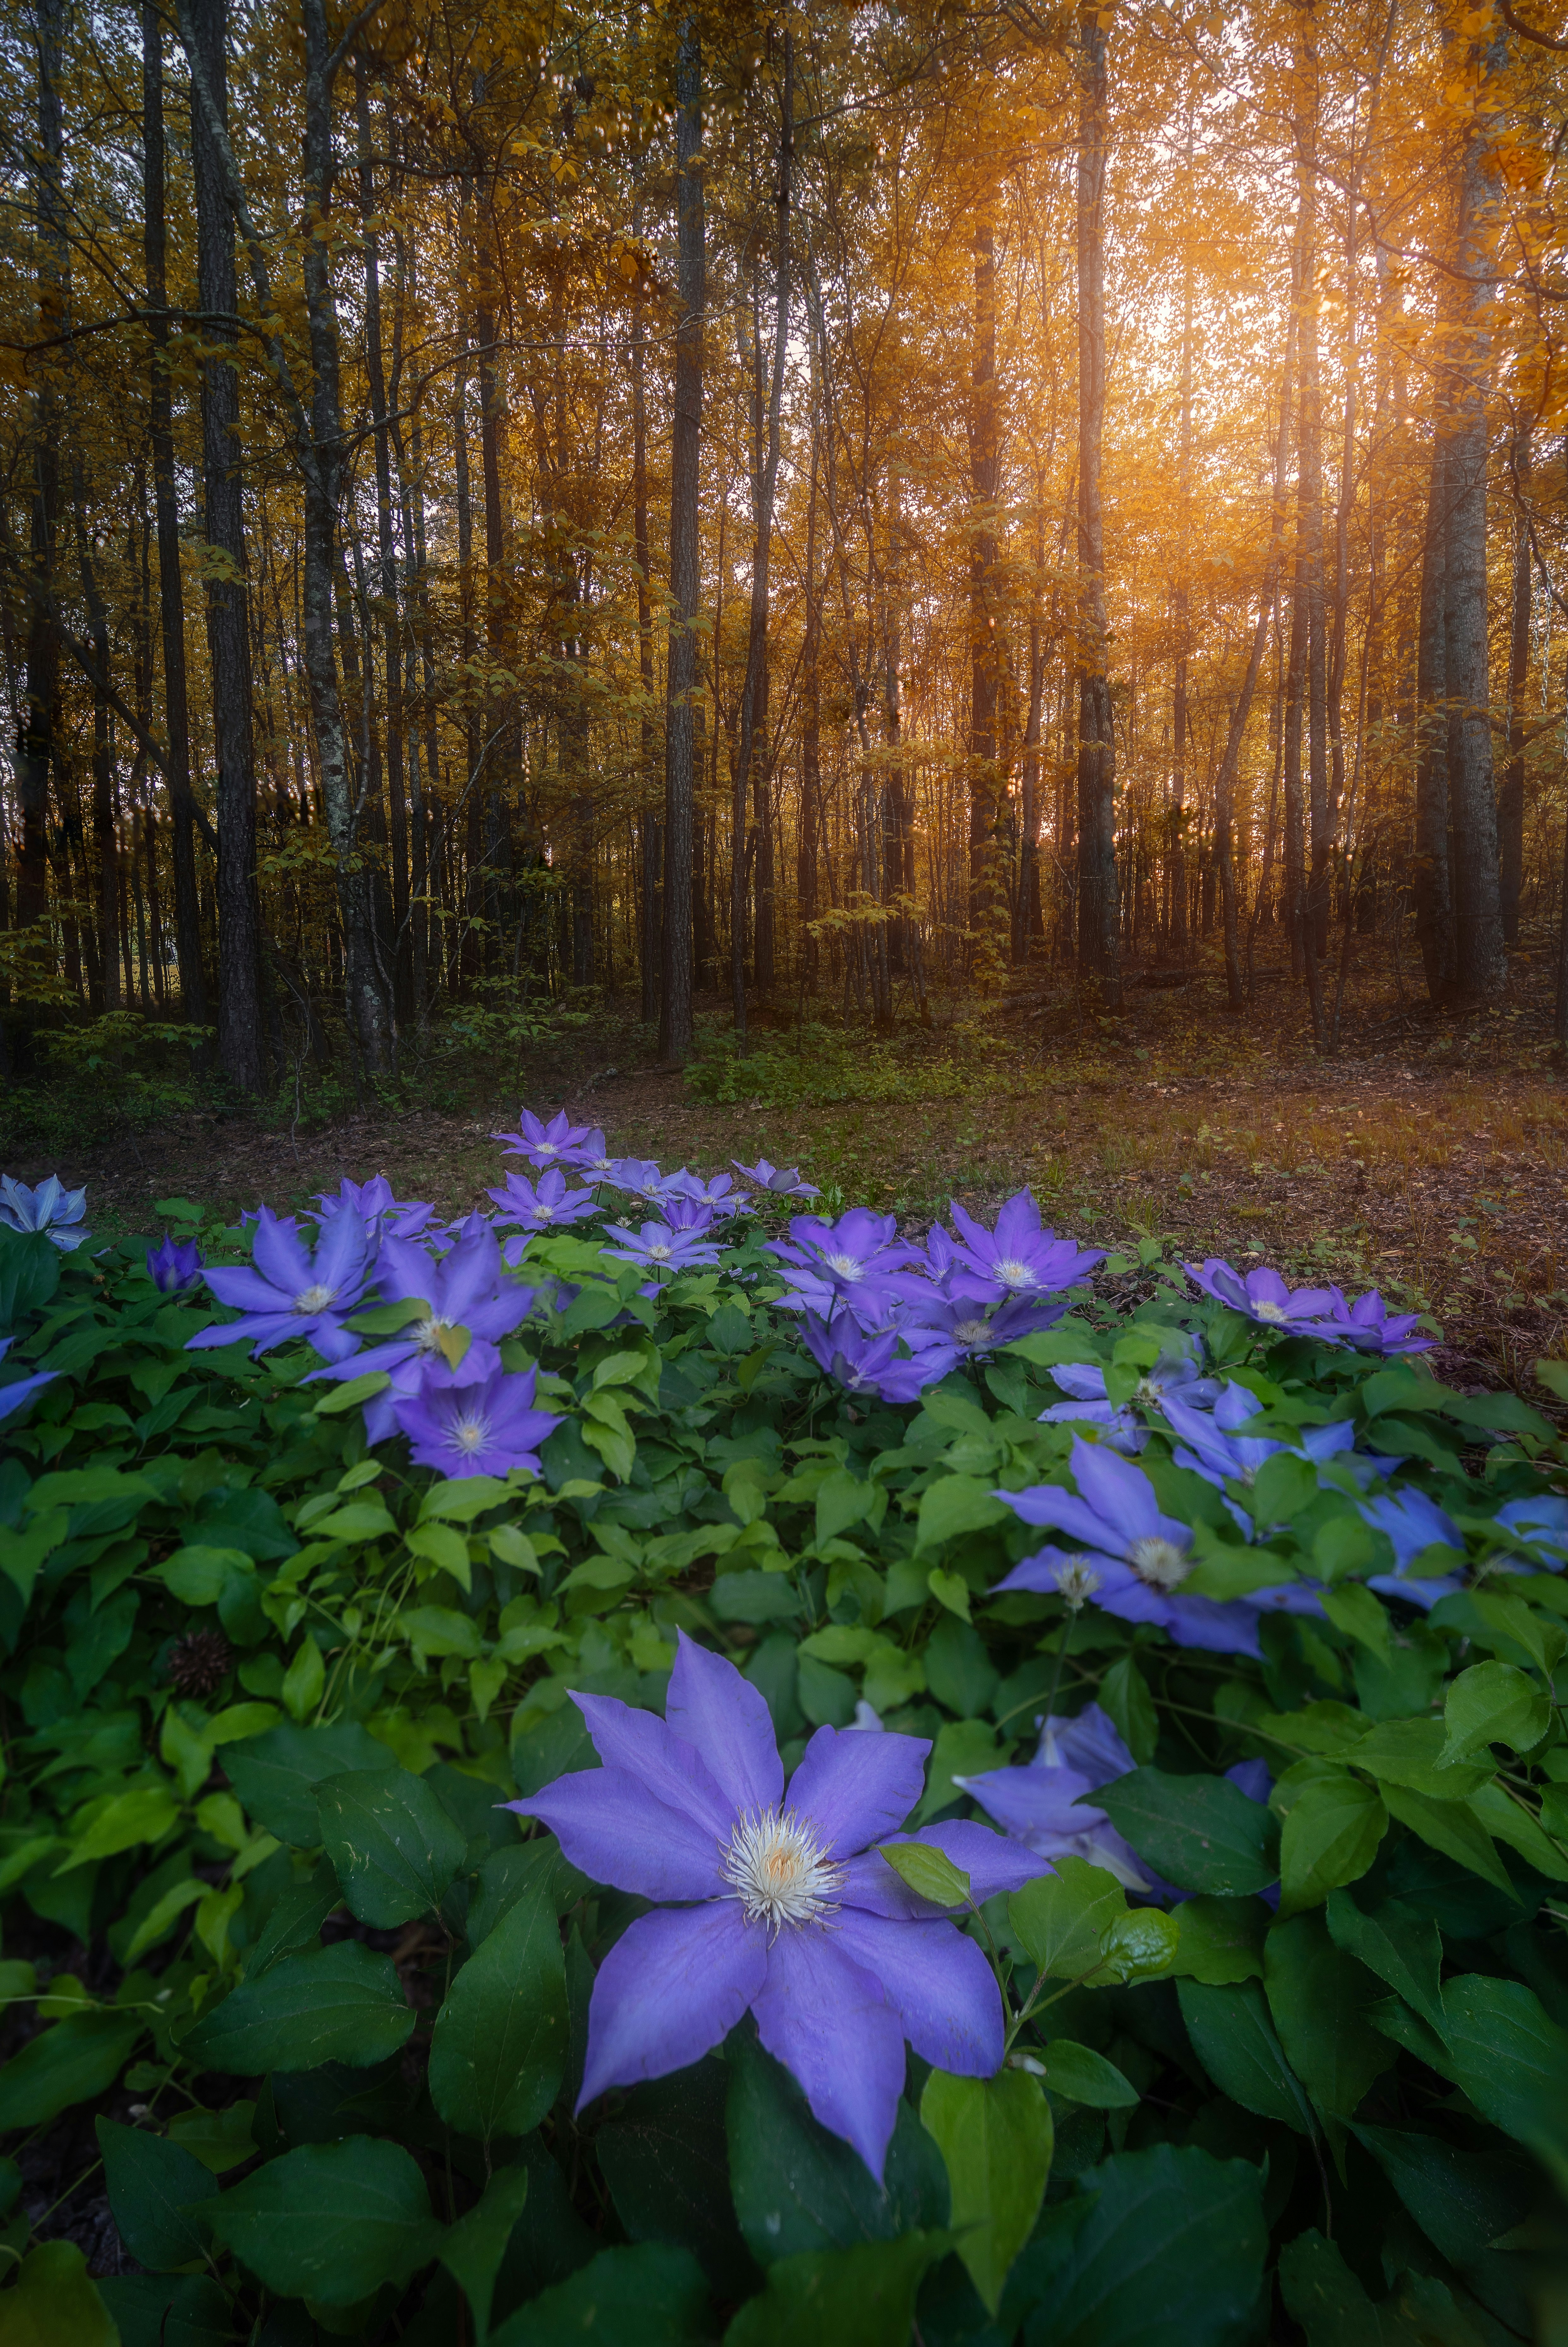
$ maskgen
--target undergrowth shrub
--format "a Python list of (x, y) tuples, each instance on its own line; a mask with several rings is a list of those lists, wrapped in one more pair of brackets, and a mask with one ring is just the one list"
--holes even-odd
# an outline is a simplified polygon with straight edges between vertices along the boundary
[[(498, 1338), (412, 1312), (397, 1249), (449, 1246), (427, 1213), (357, 1194), (366, 1265), (333, 1377), (306, 1345), (226, 1341), (194, 1268), (250, 1262), (254, 1230), (208, 1229), (189, 1207), (166, 1253), (0, 1228), (0, 1595), (4, 2050), (0, 2336), (59, 2341), (544, 2340), (937, 2342), (1503, 2341), (1558, 2336), (1560, 2193), (1568, 2174), (1568, 1749), (1560, 1712), (1568, 1632), (1563, 1436), (1522, 1399), (1447, 1389), (1389, 1327), (1250, 1284), (1235, 1309), (1143, 1252), (1071, 1278), (1017, 1337), (979, 1277), (1013, 1242), (927, 1240), (886, 1278), (943, 1283), (925, 1323), (847, 1312), (833, 1262), (900, 1253), (890, 1225), (767, 1240), (783, 1205), (724, 1224), (636, 1174), (697, 1260), (661, 1277), (655, 1237), (605, 1232), (602, 1186), (574, 1227), (533, 1233), (506, 1276), (532, 1291)], [(719, 1969), (662, 1977), (625, 1955), (705, 1911), (657, 1870), (690, 1828), (667, 1773), (668, 1834), (589, 1731), (694, 1782), (730, 1748), (711, 1721), (659, 1742), (672, 1673), (686, 1654), (743, 1735), (902, 1793), (840, 1854), (816, 1810), (797, 1817), (815, 1914), (759, 1891), (802, 1855), (761, 1812), (763, 1878), (714, 1841), (716, 1902), (747, 1882), (765, 1952), (843, 1948), (861, 1901), (911, 1932), (815, 2071), (765, 2001), (733, 2019)], [(421, 1389), (363, 1362), (427, 1326), (433, 1393), (488, 1346), (546, 1421), (533, 1470), (438, 1475), (367, 1411), (416, 1430)], [(128, 2257), (96, 2284), (60, 2224), (102, 2192)], [(842, 2104), (880, 2046), (908, 2037), (879, 2129)], [(977, 2035), (933, 2061), (960, 1960)], [(642, 1822), (597, 1875), (582, 1860), (619, 1799)], [(680, 2060), (661, 2035), (678, 2004), (700, 2033)]]

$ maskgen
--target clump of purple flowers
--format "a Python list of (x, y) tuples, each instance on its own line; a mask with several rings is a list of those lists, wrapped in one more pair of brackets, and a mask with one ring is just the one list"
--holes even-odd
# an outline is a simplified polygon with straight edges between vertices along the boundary
[[(592, 1879), (656, 1902), (616, 1942), (593, 1983), (579, 2109), (610, 2088), (664, 2075), (700, 2060), (751, 2010), (764, 2047), (797, 2078), (818, 2121), (853, 2145), (879, 2182), (905, 2080), (907, 2036), (926, 2061), (958, 2075), (990, 2076), (1003, 2062), (1006, 2025), (997, 1981), (981, 1950), (937, 1906), (913, 1893), (879, 1853), (921, 1796), (928, 1742), (893, 1732), (871, 1735), (819, 1727), (787, 1786), (764, 1698), (730, 1663), (682, 1635), (663, 1719), (610, 1698), (574, 1692), (603, 1767), (562, 1778), (511, 1807), (548, 1825), (569, 1860)], [(913, 1839), (936, 1845), (968, 1875), (976, 1903), (1044, 1871), (1038, 1857), (979, 1826), (929, 1827)]]
[(512, 1133), (495, 1133), (491, 1137), (504, 1143), (506, 1153), (527, 1157), (537, 1169), (566, 1167), (599, 1169), (604, 1158), (604, 1134), (600, 1129), (572, 1126), (563, 1110), (546, 1123), (526, 1108), (520, 1113), (518, 1132)]
[(555, 1166), (541, 1174), (537, 1184), (519, 1174), (507, 1174), (504, 1185), (487, 1192), (501, 1210), (496, 1219), (500, 1225), (518, 1224), (533, 1231), (565, 1227), (592, 1216), (598, 1211), (591, 1190), (569, 1188), (565, 1175)]
[(1290, 1288), (1272, 1268), (1257, 1268), (1244, 1275), (1221, 1258), (1208, 1258), (1200, 1268), (1190, 1264), (1183, 1266), (1199, 1287), (1211, 1297), (1277, 1335), (1301, 1335), (1389, 1356), (1428, 1349), (1435, 1339), (1416, 1334), (1420, 1315), (1389, 1316), (1380, 1293), (1373, 1289), (1351, 1305), (1337, 1286)]
[(466, 1221), (455, 1245), (438, 1260), (415, 1243), (390, 1237), (383, 1244), (376, 1267), (377, 1286), (384, 1302), (417, 1304), (425, 1307), (391, 1336), (314, 1374), (343, 1381), (378, 1372), (390, 1376), (391, 1387), (367, 1400), (364, 1412), (367, 1439), (374, 1443), (397, 1431), (399, 1405), (419, 1395), (429, 1383), (471, 1382), (502, 1368), (497, 1346), (518, 1328), (532, 1308), (537, 1291), (504, 1277), (499, 1246), (492, 1229), (477, 1214)]
[(254, 1358), (283, 1343), (303, 1337), (328, 1362), (339, 1361), (356, 1349), (359, 1340), (343, 1323), (360, 1303), (367, 1282), (371, 1244), (364, 1220), (354, 1210), (326, 1215), (313, 1250), (308, 1252), (293, 1218), (278, 1218), (263, 1206), (256, 1222), (251, 1266), (208, 1266), (202, 1276), (219, 1301), (241, 1311), (240, 1320), (206, 1328), (188, 1340), (188, 1350), (251, 1341)]

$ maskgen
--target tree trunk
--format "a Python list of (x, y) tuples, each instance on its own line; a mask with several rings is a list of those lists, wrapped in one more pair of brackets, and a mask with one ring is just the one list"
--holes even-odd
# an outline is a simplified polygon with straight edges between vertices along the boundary
[(1512, 453), (1514, 506), (1508, 712), (1509, 755), (1498, 797), (1501, 914), (1504, 938), (1509, 945), (1518, 945), (1524, 827), (1524, 699), (1528, 680), (1532, 609), (1532, 563), (1527, 501), (1532, 470), (1531, 429), (1527, 420), (1516, 425)]
[(1416, 927), (1430, 999), (1435, 1003), (1446, 999), (1454, 980), (1455, 955), (1450, 866), (1445, 612), (1447, 579), (1448, 451), (1446, 433), (1440, 415), (1435, 423), (1422, 557), (1418, 644), (1413, 886)]
[(697, 684), (696, 620), (700, 586), (700, 472), (705, 257), (701, 97), (701, 44), (696, 17), (688, 15), (682, 27), (675, 77), (678, 240), (678, 293), (671, 486), (671, 592), (672, 610), (668, 659), (665, 809), (665, 876), (660, 1049), (664, 1060), (683, 1063), (692, 1050), (692, 923), (694, 717), (692, 699)]
[(982, 988), (999, 982), (1003, 897), (999, 862), (999, 819), (1001, 795), (997, 738), (1001, 639), (998, 622), (1002, 600), (997, 507), (999, 492), (1000, 428), (996, 359), (995, 180), (985, 190), (974, 235), (974, 334), (969, 433), (971, 500), (969, 600), (971, 690), (968, 773), (969, 825), (968, 921), (971, 967)]
[[(638, 275), (633, 291), (631, 341), (633, 538), (638, 605), (639, 677), (641, 685), (639, 825), (641, 850), (641, 906), (640, 947), (641, 1014), (645, 1024), (658, 1020), (660, 939), (662, 897), (662, 823), (651, 798), (653, 759), (656, 736), (653, 711), (655, 682), (647, 472), (645, 382), (646, 298), (644, 275), (640, 252)], [(640, 248), (645, 224), (640, 184), (632, 231)]]
[[(20, 825), (16, 917), (19, 928), (43, 921), (47, 901), (49, 784), (58, 754), (59, 636), (53, 605), (59, 493), (58, 457), (59, 405), (46, 361), (33, 402), (34, 446), (30, 505), (32, 587), (15, 771)], [(62, 191), (63, 124), (60, 94), (63, 0), (36, 0), (38, 142), (35, 194), (38, 233), (38, 299), (41, 317), (67, 324), (68, 275)]]
[(1077, 171), (1077, 262), (1079, 302), (1079, 422), (1078, 798), (1079, 960), (1081, 970), (1097, 979), (1102, 1009), (1117, 1011), (1122, 1000), (1115, 837), (1113, 723), (1107, 666), (1107, 634), (1101, 475), (1105, 397), (1104, 238), (1103, 210), (1108, 128), (1106, 30), (1099, 10), (1091, 5), (1080, 11), (1081, 100)]
[[(203, 476), (206, 539), (224, 559), (225, 574), (207, 580), (206, 609), (217, 774), (219, 960), (218, 1057), (225, 1076), (240, 1092), (259, 1092), (262, 1082), (260, 986), (260, 912), (256, 872), (256, 811), (238, 377), (231, 360), (210, 355), (203, 364)], [(236, 343), (238, 298), (231, 211), (222, 160), (203, 108), (192, 108), (192, 153), (198, 225), (198, 290), (208, 344)], [(227, 128), (227, 0), (191, 0), (190, 21), (217, 119)]]

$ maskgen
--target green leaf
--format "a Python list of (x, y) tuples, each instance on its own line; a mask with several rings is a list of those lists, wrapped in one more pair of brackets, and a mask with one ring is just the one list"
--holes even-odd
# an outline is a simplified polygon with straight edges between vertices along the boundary
[(733, 2203), (740, 2227), (753, 2257), (764, 2266), (798, 2253), (893, 2238), (914, 2228), (940, 2228), (948, 2219), (948, 2189), (938, 2147), (901, 2097), (880, 2189), (857, 2153), (816, 2121), (794, 2077), (766, 2054), (748, 2030), (733, 2034), (724, 2051), (730, 2077), (725, 2116)]
[(189, 2151), (156, 2134), (126, 2127), (99, 2116), (96, 2127), (111, 2210), (125, 2246), (141, 2265), (156, 2272), (169, 2272), (203, 2258), (206, 2229), (190, 2212), (190, 2204), (204, 2199), (210, 2190), (209, 2172)]
[(438, 2252), (441, 2262), (458, 2282), (466, 2298), (478, 2338), (483, 2340), (489, 2330), (491, 2305), (496, 2280), (514, 2228), (526, 2204), (529, 2177), (526, 2167), (504, 2167), (492, 2172), (481, 2199), (446, 2231)]
[[(482, 1651), (481, 1635), (476, 1620), (456, 1609), (431, 1605), (405, 1610), (397, 1616), (395, 1627), (420, 1654), (440, 1657), (456, 1655), (467, 1659), (477, 1658)], [(617, 1581), (626, 1580), (625, 1569), (618, 1570)]]
[(880, 1855), (911, 1890), (940, 1907), (950, 1908), (970, 1904), (970, 1878), (934, 1846), (914, 1840), (880, 1846)]
[(1388, 2041), (1364, 2017), (1378, 1991), (1372, 1973), (1335, 1943), (1323, 1915), (1310, 1911), (1276, 1923), (1266, 1938), (1265, 1952), (1265, 1984), (1270, 2009), (1286, 2060), (1324, 2118), (1350, 2119), (1377, 2076), (1390, 2065), (1394, 2055)]
[(1050, 2107), (1038, 2080), (1020, 2069), (1004, 2069), (989, 2080), (932, 2070), (921, 2095), (920, 2120), (939, 2147), (947, 2170), (956, 2249), (989, 2311), (996, 2313), (1009, 2270), (1031, 2231), (1042, 2203), (1050, 2164), (1053, 2133)]
[(724, 2347), (799, 2347), (808, 2340), (814, 2347), (908, 2347), (919, 2283), (926, 2271), (950, 2246), (947, 2234), (915, 2231), (890, 2241), (867, 2242), (839, 2250), (802, 2253), (778, 2260), (769, 2269), (764, 2291), (743, 2305), (726, 2332)]
[(1388, 1899), (1365, 1911), (1348, 1890), (1337, 1889), (1328, 1897), (1325, 1916), (1334, 1942), (1390, 1987), (1440, 2035), (1446, 2034), (1447, 2022), (1440, 1984), (1441, 1937), (1436, 1923), (1397, 1900)]
[[(1000, 1766), (1006, 1758), (1006, 1749), (999, 1747), (995, 1731), (981, 1719), (943, 1722), (927, 1765), (927, 1789), (911, 1824), (925, 1824), (960, 1798), (966, 1778)], [(804, 1689), (805, 1666), (802, 1664), (801, 1685)]]
[(179, 1804), (167, 1784), (140, 1785), (115, 1797), (93, 1816), (84, 1833), (71, 1844), (69, 1854), (55, 1870), (56, 1876), (141, 1845), (159, 1841), (179, 1819)]
[(538, 2124), (548, 2110), (560, 2086), (569, 2037), (564, 1958), (554, 1903), (536, 1889), (511, 1905), (458, 1974), (436, 2022), (429, 2060), (429, 2091), (440, 2116), (459, 2132), (488, 2141), (495, 2135), (522, 2136)]
[(157, 1571), (172, 1596), (182, 1604), (195, 1606), (215, 1604), (232, 1578), (255, 1573), (254, 1562), (248, 1553), (237, 1548), (196, 1545), (181, 1547), (163, 1561)]
[(1545, 1734), (1551, 1719), (1551, 1699), (1525, 1672), (1495, 1658), (1470, 1666), (1450, 1682), (1446, 1694), (1444, 1710), (1445, 1738), (1439, 1766), (1446, 1768), (1477, 1752), (1487, 1758), (1486, 1747), (1501, 1742), (1517, 1752), (1529, 1751)]
[(245, 1955), (245, 1978), (253, 1981), (284, 1957), (319, 1944), (319, 1933), (328, 1916), (342, 1905), (342, 1895), (331, 1866), (323, 1858), (306, 1880), (289, 1882), (265, 1914)]
[(359, 1921), (374, 1929), (387, 1929), (436, 1911), (463, 1860), (467, 1841), (427, 1783), (403, 1768), (348, 1772), (326, 1780), (316, 1798), (322, 1839), (349, 1907)]
[(959, 1573), (933, 1566), (927, 1573), (927, 1586), (938, 1604), (949, 1613), (966, 1623), (970, 1622), (970, 1594), (968, 1585)]
[(1340, 2250), (1314, 2229), (1302, 2234), (1285, 2247), (1279, 2263), (1280, 2290), (1287, 2311), (1305, 2334), (1307, 2347), (1416, 2347), (1409, 2332), (1384, 2319), (1386, 2310), (1374, 2305), (1363, 2285), (1346, 2263)]
[(395, 1522), (379, 1500), (353, 1500), (311, 1524), (310, 1531), (313, 1539), (340, 1541), (359, 1545), (398, 1532)]
[(1463, 1801), (1438, 1799), (1386, 1782), (1381, 1788), (1389, 1814), (1444, 1855), (1512, 1896), (1512, 1885), (1489, 1833)]
[(574, 2347), (585, 2339), (610, 2347), (635, 2342), (635, 2347), (704, 2347), (713, 2337), (708, 2291), (700, 2268), (685, 2250), (647, 2243), (603, 2250), (568, 2279), (538, 2292), (490, 2335), (489, 2347)]
[(118, 2331), (87, 2271), (83, 2253), (73, 2242), (58, 2239), (40, 2244), (23, 2260), (15, 2285), (0, 2299), (0, 2333), (6, 2347), (119, 2347)]
[(1123, 1887), (1106, 1871), (1076, 1856), (1057, 1860), (1055, 1872), (1039, 1877), (1009, 1898), (1009, 1926), (1041, 1975), (1078, 1981), (1097, 1971), (1102, 1963), (1103, 1934), (1127, 1911)]
[(1122, 2072), (1102, 2055), (1066, 2038), (1051, 2038), (1046, 2056), (1046, 2083), (1051, 2094), (1089, 2107), (1106, 2109), (1134, 2107), (1142, 2098)]
[(1493, 1781), (1471, 1795), (1465, 1806), (1486, 1831), (1516, 1850), (1537, 1872), (1554, 1881), (1568, 1880), (1568, 1858), (1531, 1811), (1512, 1797), (1501, 1782)]
[(1468, 1973), (1445, 1984), (1443, 1999), (1448, 2027), (1444, 2061), (1438, 2064), (1488, 2120), (1553, 2163), (1561, 2182), (1568, 2177), (1568, 2033), (1549, 2018), (1539, 1999), (1522, 1982)]
[(1535, 1608), (1519, 1598), (1500, 1595), (1481, 1590), (1471, 1590), (1468, 1602), (1496, 1637), (1512, 1641), (1522, 1649), (1549, 1682), (1568, 1648), (1568, 1634), (1560, 1624), (1546, 1621)]
[(394, 1754), (356, 1722), (344, 1720), (329, 1727), (304, 1728), (284, 1723), (223, 1753), (223, 1766), (251, 1820), (297, 1849), (311, 1849), (322, 1841), (315, 1789), (329, 1778), (347, 1772), (394, 1768)]
[(1386, 1658), (1390, 1647), (1390, 1626), (1388, 1610), (1376, 1594), (1360, 1583), (1348, 1581), (1321, 1594), (1320, 1601), (1326, 1614), (1335, 1627), (1380, 1658)]
[(390, 1386), (390, 1376), (384, 1371), (364, 1373), (354, 1378), (333, 1385), (314, 1405), (313, 1415), (332, 1417), (343, 1415), (357, 1409)]
[(161, 2276), (154, 2274), (126, 2274), (99, 2283), (99, 2295), (119, 2328), (120, 2347), (230, 2347), (233, 2337), (230, 2301), (221, 2289), (206, 2275)]
[(1267, 1456), (1256, 1471), (1251, 1494), (1255, 1522), (1264, 1529), (1287, 1522), (1308, 1508), (1317, 1494), (1318, 1486), (1316, 1466), (1285, 1448)]
[(1253, 1801), (1225, 1778), (1207, 1775), (1175, 1776), (1151, 1767), (1141, 1767), (1097, 1789), (1091, 1798), (1136, 1851), (1167, 1880), (1191, 1890), (1232, 1895), (1259, 1892), (1277, 1879), (1277, 1823), (1264, 1804)]
[(257, 2147), (252, 2134), (256, 2106), (251, 2100), (242, 2099), (216, 2111), (190, 2107), (172, 2115), (168, 2123), (169, 2138), (191, 2154), (210, 2174), (220, 2176), (253, 2158)]
[(1401, 1718), (1383, 1720), (1346, 1756), (1355, 1768), (1377, 1778), (1380, 1784), (1396, 1786), (1436, 1800), (1460, 1801), (1493, 1774), (1490, 1758), (1482, 1764), (1443, 1762), (1444, 1733), (1442, 1724), (1432, 1718)]
[(921, 1497), (917, 1517), (917, 1553), (941, 1545), (947, 1541), (1010, 1519), (1009, 1510), (994, 1497), (989, 1484), (963, 1474), (948, 1474), (930, 1483)]
[(336, 2061), (352, 2067), (366, 2067), (397, 2052), (406, 2041), (416, 2021), (390, 1958), (353, 1939), (326, 1949), (286, 1957), (255, 1978), (247, 1978), (204, 2017), (180, 2043), (181, 2056), (197, 2067), (254, 2077), (272, 2070), (302, 2071)]
[(15, 1332), (23, 1318), (40, 1310), (55, 1296), (61, 1274), (62, 1254), (43, 1233), (23, 1233), (0, 1225), (0, 1332)]
[(717, 2297), (734, 2302), (757, 2289), (761, 2278), (739, 2229), (731, 2188), (725, 2122), (728, 2066), (712, 2056), (671, 2075), (633, 2087), (613, 2120), (600, 2127), (594, 2137), (596, 2157), (622, 2226), (633, 2240), (658, 2240), (688, 2250), (698, 2259)]
[(303, 1725), (318, 1708), (324, 1686), (325, 1668), (322, 1648), (313, 1636), (303, 1635), (283, 1679), (281, 1691), (283, 1704), (292, 1719)]
[(1330, 1890), (1361, 1878), (1372, 1864), (1388, 1826), (1388, 1810), (1377, 1790), (1346, 1769), (1334, 1769), (1307, 1784), (1285, 1818), (1280, 1844), (1281, 1913), (1286, 1915), (1319, 1903)]
[(1173, 1972), (1204, 1983), (1225, 1984), (1263, 1976), (1263, 1939), (1271, 1919), (1267, 1908), (1257, 1898), (1234, 1899), (1202, 1894), (1184, 1901), (1175, 1911), (1179, 1936)]
[(1114, 1663), (1102, 1678), (1097, 1698), (1138, 1764), (1152, 1761), (1158, 1741), (1158, 1720), (1153, 1698), (1131, 1653)]
[(1132, 1985), (1171, 1973), (1179, 1942), (1179, 1923), (1176, 1916), (1148, 1907), (1130, 1910), (1113, 1919), (1102, 1937), (1100, 1965), (1089, 1980), (1088, 1986)]
[(113, 2085), (146, 2029), (139, 2016), (123, 2012), (86, 2011), (68, 2016), (36, 2034), (0, 2068), (0, 2133), (46, 2125), (73, 2105), (97, 2099)]
[(1414, 2219), (1442, 2254), (1457, 2266), (1488, 2259), (1491, 2244), (1524, 2219), (1537, 2193), (1538, 2172), (1532, 2164), (1496, 2143), (1484, 2151), (1467, 2150), (1443, 2137), (1416, 2131), (1357, 2124), (1352, 2132), (1377, 2160)]
[(1288, 2065), (1273, 2024), (1261, 1985), (1252, 1981), (1228, 1985), (1214, 1985), (1183, 1979), (1176, 1983), (1180, 2007), (1194, 2051), (1214, 2084), (1234, 2101), (1262, 2117), (1278, 2122), (1307, 2137), (1314, 2133), (1310, 2105)]
[(198, 2205), (218, 2241), (227, 2246), (266, 2288), (282, 2297), (305, 2298), (334, 2309), (357, 2304), (387, 2282), (403, 2283), (437, 2254), (441, 2239), (420, 2169), (400, 2145), (361, 2136), (333, 2144), (303, 2146), (271, 2161), (221, 2196)]
[(1217, 2160), (1200, 2148), (1160, 2144), (1147, 2150), (1112, 2156), (1081, 2180), (1081, 2199), (1057, 2204), (1016, 2267), (1007, 2306), (1031, 2309), (1022, 2331), (1026, 2347), (1234, 2347), (1241, 2340), (1260, 2335), (1267, 2233), (1262, 2205), (1263, 2170), (1248, 2159)]

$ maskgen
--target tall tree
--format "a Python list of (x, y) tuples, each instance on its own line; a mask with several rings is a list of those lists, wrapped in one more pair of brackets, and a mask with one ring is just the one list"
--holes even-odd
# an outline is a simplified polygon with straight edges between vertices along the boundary
[(1115, 749), (1109, 676), (1102, 479), (1106, 383), (1104, 277), (1104, 208), (1108, 134), (1108, 35), (1102, 10), (1091, 0), (1079, 13), (1079, 104), (1076, 218), (1079, 354), (1077, 669), (1078, 672), (1078, 909), (1080, 968), (1098, 981), (1101, 1003), (1108, 1011), (1121, 1009), (1120, 930), (1115, 841)]
[(664, 889), (660, 1051), (665, 1061), (684, 1061), (692, 1043), (692, 831), (695, 743), (692, 699), (698, 682), (696, 628), (700, 591), (700, 466), (703, 369), (702, 344), (706, 272), (702, 106), (702, 48), (697, 19), (690, 15), (681, 26), (675, 74), (676, 121), (677, 300), (671, 479), (671, 629), (668, 652), (664, 840)]

